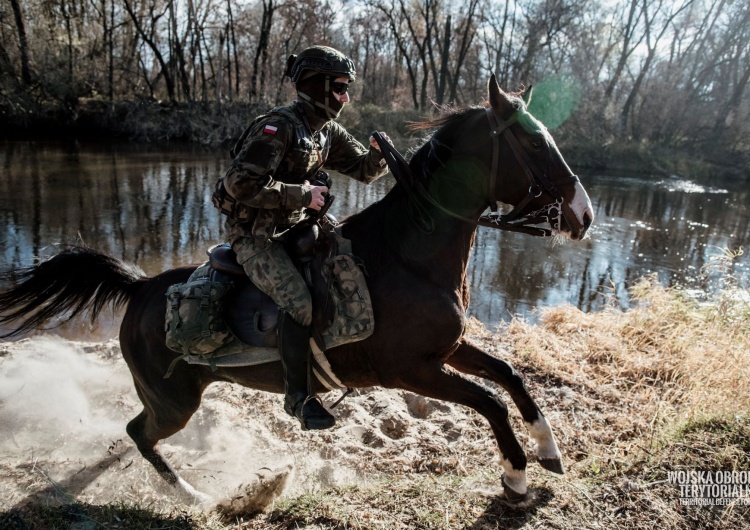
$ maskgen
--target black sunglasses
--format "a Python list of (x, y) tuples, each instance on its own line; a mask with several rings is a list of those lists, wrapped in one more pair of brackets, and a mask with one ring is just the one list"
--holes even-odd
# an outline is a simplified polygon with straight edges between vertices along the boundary
[(348, 90), (349, 85), (348, 83), (340, 82), (333, 82), (332, 81), (331, 86), (332, 91), (340, 95), (344, 95)]

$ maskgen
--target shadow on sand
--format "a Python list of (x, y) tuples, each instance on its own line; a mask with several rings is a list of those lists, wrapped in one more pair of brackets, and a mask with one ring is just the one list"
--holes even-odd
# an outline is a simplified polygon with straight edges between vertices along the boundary
[(72, 472), (61, 481), (54, 481), (45, 475), (49, 483), (47, 487), (31, 492), (29, 496), (5, 512), (0, 513), (0, 530), (72, 529), (85, 530), (109, 527), (116, 527), (121, 530), (140, 530), (144, 528), (155, 530), (192, 530), (198, 528), (186, 512), (173, 516), (164, 516), (143, 508), (121, 504), (107, 505), (98, 505), (78, 502), (75, 498), (102, 475), (106, 470), (120, 461), (123, 455), (130, 451), (129, 447), (123, 452), (108, 455), (92, 465), (80, 470)]
[(513, 530), (521, 528), (533, 520), (538, 510), (548, 505), (555, 496), (551, 489), (542, 487), (530, 489), (534, 497), (530, 504), (525, 507), (513, 506), (502, 496), (493, 497), (485, 511), (471, 526), (467, 527), (472, 530)]

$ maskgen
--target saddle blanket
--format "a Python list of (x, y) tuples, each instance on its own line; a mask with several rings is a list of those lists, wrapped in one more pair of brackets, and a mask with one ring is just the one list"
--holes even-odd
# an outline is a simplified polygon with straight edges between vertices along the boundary
[[(277, 348), (257, 347), (251, 347), (234, 339), (229, 343), (208, 355), (202, 354), (197, 355), (185, 354), (175, 360), (185, 360), (188, 364), (209, 366), (214, 370), (218, 368), (230, 368), (250, 366), (271, 362), (280, 361), (280, 356)], [(324, 352), (320, 349), (314, 339), (311, 339), (312, 360), (311, 367), (313, 373), (323, 386), (330, 390), (343, 389), (347, 388), (333, 372)], [(172, 363), (165, 377), (171, 375), (175, 362)]]

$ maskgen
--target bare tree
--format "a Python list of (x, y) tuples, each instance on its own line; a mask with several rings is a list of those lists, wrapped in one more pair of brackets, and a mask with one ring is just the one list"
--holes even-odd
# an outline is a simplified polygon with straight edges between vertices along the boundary
[(268, 60), (268, 48), (273, 21), (273, 18), (276, 8), (273, 0), (261, 0), (263, 8), (262, 18), (256, 51), (253, 62), (250, 90), (249, 96), (251, 101), (255, 101), (259, 94), (264, 94), (265, 84), (265, 70)]
[(237, 39), (235, 29), (234, 17), (233, 14), (231, 0), (227, 0), (228, 29), (231, 45), (233, 52), (235, 72), (235, 92), (238, 96), (240, 92), (240, 67), (238, 54)]
[(26, 32), (26, 27), (20, 5), (18, 0), (10, 0), (12, 11), (13, 9), (14, 18), (18, 37), (21, 68), (21, 79), (24, 85), (31, 85), (31, 72), (29, 64), (29, 49)]
[[(627, 134), (630, 113), (646, 76), (656, 56), (658, 45), (676, 17), (682, 12), (689, 8), (694, 0), (684, 0), (682, 4), (672, 8), (669, 12), (663, 13), (664, 0), (641, 0), (643, 21), (645, 30), (645, 42), (647, 50), (647, 54), (641, 65), (638, 74), (620, 113), (621, 130), (623, 134)], [(660, 24), (661, 28), (655, 28), (655, 24)], [(660, 22), (659, 17), (664, 17)]]
[[(185, 101), (192, 102), (191, 88), (187, 70), (188, 66), (185, 58), (184, 51), (185, 43), (188, 36), (191, 32), (192, 18), (187, 16), (187, 27), (184, 35), (180, 36), (178, 31), (177, 18), (175, 12), (175, 0), (170, 0), (168, 6), (171, 35), (170, 44), (171, 44), (170, 57), (170, 62), (173, 66), (172, 71), (177, 70), (178, 76), (182, 90), (182, 95)], [(172, 59), (173, 54), (176, 60)]]
[(133, 0), (122, 0), (125, 8), (131, 19), (135, 27), (138, 34), (145, 44), (149, 47), (160, 67), (159, 76), (163, 77), (165, 81), (168, 97), (171, 102), (175, 102), (175, 93), (173, 77), (170, 70), (156, 41), (159, 36), (157, 25), (159, 19), (163, 16), (171, 3), (158, 12), (155, 0), (150, 0), (147, 9), (148, 13), (146, 18), (149, 25), (145, 29), (141, 18), (136, 13), (133, 6)]
[(461, 72), (472, 45), (473, 40), (476, 34), (476, 25), (475, 21), (479, 0), (470, 0), (466, 10), (466, 14), (462, 19), (457, 29), (457, 33), (460, 37), (457, 56), (453, 70), (451, 73), (451, 80), (450, 101), (455, 102), (458, 100), (458, 87), (462, 76)]

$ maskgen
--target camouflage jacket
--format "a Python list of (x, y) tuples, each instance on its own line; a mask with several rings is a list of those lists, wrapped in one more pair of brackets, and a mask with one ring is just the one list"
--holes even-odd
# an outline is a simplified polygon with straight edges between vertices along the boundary
[(244, 221), (228, 218), (229, 237), (233, 243), (240, 237), (251, 238), (248, 242), (256, 253), (264, 249), (277, 228), (285, 228), (297, 221), (302, 210), (311, 200), (311, 185), (304, 184), (304, 180), (312, 180), (321, 168), (334, 170), (367, 184), (384, 175), (388, 170), (380, 153), (372, 148), (367, 149), (335, 121), (329, 121), (313, 135), (303, 120), (302, 111), (294, 104), (278, 107), (254, 120), (231, 151), (233, 161), (223, 180), (224, 189), (238, 202)]

